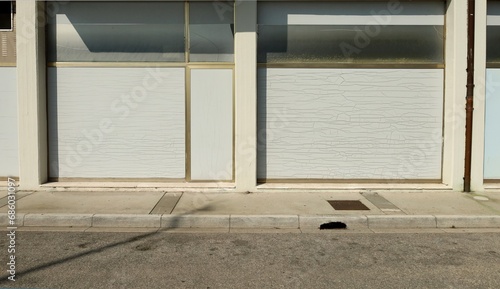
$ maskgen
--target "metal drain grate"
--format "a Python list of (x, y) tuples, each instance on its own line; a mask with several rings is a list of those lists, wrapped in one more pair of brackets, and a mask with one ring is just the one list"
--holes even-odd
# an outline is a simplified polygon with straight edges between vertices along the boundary
[(329, 200), (328, 203), (336, 210), (370, 210), (369, 208), (364, 205), (361, 201), (357, 200)]

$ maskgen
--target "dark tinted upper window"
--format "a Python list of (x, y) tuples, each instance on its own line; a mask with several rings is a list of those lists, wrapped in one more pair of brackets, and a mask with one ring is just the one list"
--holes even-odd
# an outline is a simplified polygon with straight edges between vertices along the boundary
[(12, 2), (10, 1), (0, 1), (0, 29), (3, 30), (11, 30), (12, 28)]
[(48, 16), (47, 22), (48, 58), (50, 62), (107, 62), (160, 61), (183, 62), (185, 58), (185, 15), (183, 2), (135, 1), (114, 2), (110, 1), (73, 1), (59, 2), (51, 1), (47, 3), (48, 11), (58, 11)]
[(487, 35), (487, 62), (493, 62), (497, 63), (500, 62), (500, 49), (498, 49), (500, 42), (500, 2), (488, 2)]
[(313, 62), (336, 63), (425, 63), (440, 64), (444, 63), (444, 20), (445, 6), (443, 2), (401, 2), (397, 1), (375, 2), (334, 1), (336, 2), (260, 2), (258, 13), (258, 63), (287, 63)]

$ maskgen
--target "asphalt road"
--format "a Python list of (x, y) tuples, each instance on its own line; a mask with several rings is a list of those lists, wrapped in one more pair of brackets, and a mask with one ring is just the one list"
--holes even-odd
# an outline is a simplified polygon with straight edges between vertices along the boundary
[[(16, 263), (16, 282), (7, 281), (4, 269), (0, 287), (9, 288), (221, 288), (433, 288), (500, 288), (500, 233), (383, 234), (365, 233), (348, 234), (332, 232), (319, 234), (256, 234), (132, 233), (22, 232), (17, 232)], [(6, 268), (8, 241), (2, 233), (1, 246), (3, 251), (1, 264)]]

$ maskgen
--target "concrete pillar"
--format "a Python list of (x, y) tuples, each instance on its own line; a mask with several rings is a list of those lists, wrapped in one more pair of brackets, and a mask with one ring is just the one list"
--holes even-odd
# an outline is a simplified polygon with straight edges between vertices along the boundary
[(21, 190), (31, 190), (39, 188), (39, 185), (47, 181), (47, 130), (45, 73), (46, 69), (45, 56), (45, 32), (44, 1), (25, 0), (17, 2), (17, 78), (19, 133), (19, 168), (20, 180), (19, 184)]
[(467, 61), (467, 1), (457, 0), (447, 0), (446, 24), (445, 79), (444, 143), (443, 154), (443, 183), (458, 191), (463, 190), (463, 186), (465, 151), (465, 107), (466, 85), (467, 75), (466, 71)]
[(472, 153), (471, 184), (471, 191), (480, 191), (484, 190), (484, 155), (485, 133), (485, 115), (486, 93), (486, 52), (487, 4), (487, 0), (476, 0), (475, 33), (475, 65), (474, 69), (475, 73), (474, 80), (475, 84), (474, 95), (473, 130)]
[(236, 190), (241, 192), (250, 191), (254, 191), (256, 187), (257, 166), (256, 165), (257, 154), (256, 150), (257, 138), (257, 64), (256, 56), (257, 42), (257, 0), (238, 0), (235, 4), (235, 29), (236, 33), (235, 38), (235, 172)]

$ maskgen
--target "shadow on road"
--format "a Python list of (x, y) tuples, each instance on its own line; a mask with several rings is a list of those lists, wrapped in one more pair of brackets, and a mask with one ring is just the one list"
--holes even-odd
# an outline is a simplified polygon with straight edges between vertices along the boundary
[[(139, 241), (145, 240), (152, 237), (157, 235), (162, 232), (165, 232), (173, 228), (176, 228), (179, 223), (179, 220), (182, 216), (189, 215), (196, 211), (204, 211), (208, 210), (211, 205), (207, 205), (194, 210), (177, 215), (170, 221), (171, 227), (167, 228), (161, 228), (155, 231), (142, 234), (138, 236), (131, 237), (124, 240), (106, 245), (99, 248), (92, 249), (81, 253), (76, 254), (66, 257), (54, 260), (22, 270), (16, 270), (16, 280), (20, 276), (25, 275), (39, 271), (58, 265), (98, 253), (117, 247)], [(0, 285), (13, 284), (6, 278), (11, 275), (7, 274), (0, 275)]]

